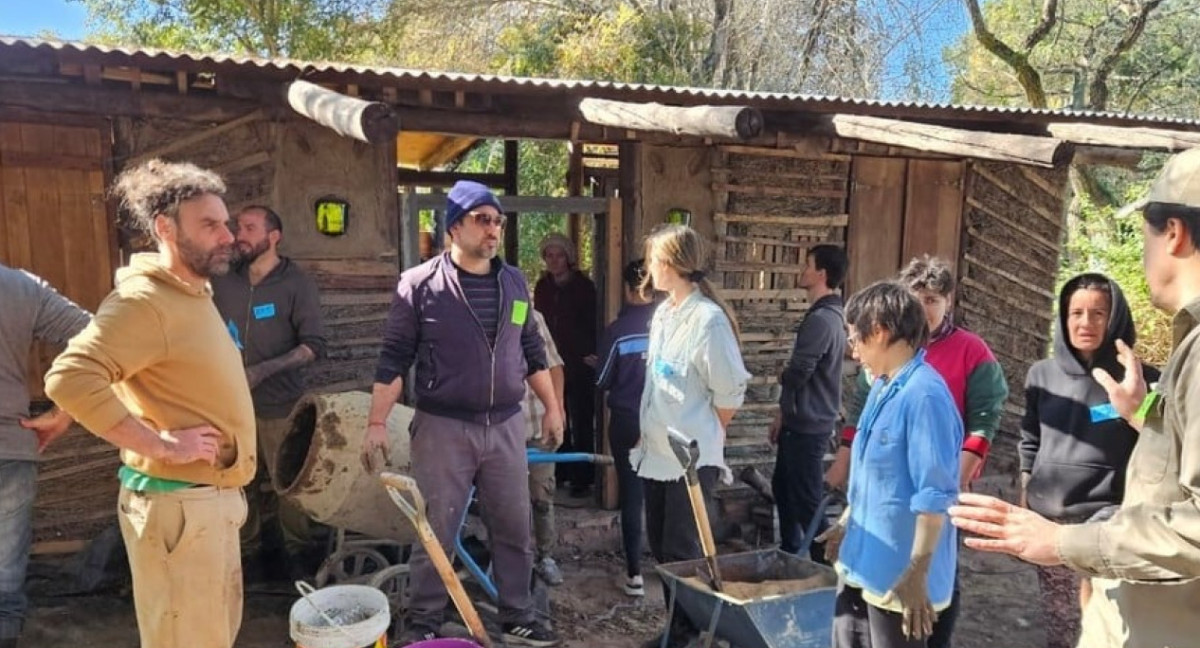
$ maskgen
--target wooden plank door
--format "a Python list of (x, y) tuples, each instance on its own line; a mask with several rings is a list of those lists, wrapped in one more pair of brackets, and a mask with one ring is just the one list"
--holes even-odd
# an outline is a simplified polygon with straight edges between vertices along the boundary
[(900, 264), (904, 237), (905, 182), (907, 161), (902, 158), (891, 158), (856, 156), (852, 164), (852, 191), (849, 201), (849, 220), (847, 250), (850, 260), (846, 295), (852, 294), (873, 282), (893, 276)]
[[(105, 127), (34, 123), (0, 122), (0, 261), (11, 267), (26, 269), (48, 281), (55, 289), (92, 312), (111, 288), (117, 250), (116, 235), (104, 197), (110, 146)], [(55, 350), (38, 348), (30, 368), (33, 396), (42, 396), (41, 380)]]
[(900, 262), (902, 268), (912, 258), (925, 254), (940, 257), (956, 268), (960, 245), (963, 209), (963, 179), (966, 165), (961, 161), (926, 160), (912, 159), (908, 163), (903, 250)]

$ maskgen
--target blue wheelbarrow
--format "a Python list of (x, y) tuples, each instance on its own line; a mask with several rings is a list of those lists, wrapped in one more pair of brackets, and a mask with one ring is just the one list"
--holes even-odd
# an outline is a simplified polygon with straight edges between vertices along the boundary
[(805, 539), (796, 555), (776, 549), (771, 549), (716, 556), (716, 568), (724, 583), (761, 583), (766, 581), (805, 580), (809, 585), (796, 591), (763, 596), (745, 601), (716, 591), (708, 586), (713, 570), (710, 562), (700, 559), (665, 564), (655, 567), (669, 591), (667, 628), (671, 628), (671, 617), (680, 609), (696, 627), (704, 631), (702, 647), (709, 648), (716, 638), (723, 639), (735, 648), (828, 648), (831, 644), (837, 584), (836, 572), (831, 568), (800, 557), (808, 555), (808, 550), (832, 497), (825, 497), (806, 530)]

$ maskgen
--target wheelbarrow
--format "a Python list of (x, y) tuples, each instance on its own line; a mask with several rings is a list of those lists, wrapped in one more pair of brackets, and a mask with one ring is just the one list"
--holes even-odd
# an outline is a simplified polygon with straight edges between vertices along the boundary
[[(830, 567), (818, 564), (799, 556), (807, 556), (809, 546), (831, 497), (825, 497), (807, 530), (803, 546), (795, 556), (777, 548), (717, 556), (716, 563), (724, 583), (760, 583), (765, 581), (808, 580), (809, 586), (795, 591), (766, 595), (748, 600), (736, 599), (727, 592), (715, 592), (707, 583), (711, 564), (703, 558), (660, 565), (655, 569), (667, 585), (669, 594), (668, 609), (671, 616), (680, 609), (695, 626), (705, 632), (701, 646), (707, 648), (718, 638), (728, 641), (733, 648), (827, 648), (831, 645), (837, 583), (836, 572)], [(670, 615), (665, 627), (671, 627)]]

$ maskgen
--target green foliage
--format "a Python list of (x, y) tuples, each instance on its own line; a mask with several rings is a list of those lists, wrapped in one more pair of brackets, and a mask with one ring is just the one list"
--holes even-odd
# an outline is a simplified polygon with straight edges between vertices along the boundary
[(704, 52), (698, 46), (707, 36), (705, 26), (681, 11), (643, 11), (624, 1), (603, 11), (584, 10), (577, 13), (551, 14), (506, 27), (497, 38), (500, 49), (493, 63), (494, 68), (513, 75), (616, 80), (627, 82), (682, 85), (696, 84)]
[[(1161, 367), (1169, 354), (1171, 338), (1170, 317), (1151, 304), (1142, 263), (1141, 219), (1135, 215), (1119, 221), (1114, 218), (1115, 210), (1107, 207), (1097, 207), (1084, 198), (1078, 220), (1065, 247), (1058, 282), (1058, 289), (1070, 278), (1082, 272), (1100, 272), (1106, 274), (1120, 285), (1129, 303), (1138, 333), (1137, 353), (1145, 362)], [(1144, 195), (1148, 187), (1148, 182), (1131, 183), (1125, 197), (1127, 203)]]
[(163, 48), (229, 52), (272, 57), (281, 56), (314, 60), (355, 60), (380, 42), (384, 34), (379, 31), (387, 0), (71, 0), (84, 6), (88, 14), (89, 38), (105, 42)]

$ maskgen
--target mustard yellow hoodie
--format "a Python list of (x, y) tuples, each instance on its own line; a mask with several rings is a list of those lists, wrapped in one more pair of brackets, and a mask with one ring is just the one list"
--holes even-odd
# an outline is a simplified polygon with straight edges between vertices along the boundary
[(45, 387), (50, 398), (92, 433), (104, 433), (132, 414), (155, 430), (173, 430), (208, 424), (223, 433), (217, 466), (200, 462), (169, 466), (123, 448), (121, 455), (124, 464), (153, 477), (226, 487), (242, 487), (254, 478), (256, 435), (253, 406), (240, 355), (213, 304), (209, 285), (197, 289), (160, 265), (157, 254), (136, 254), (116, 275), (116, 288), (104, 299), (90, 325), (73, 339), (46, 374)]

